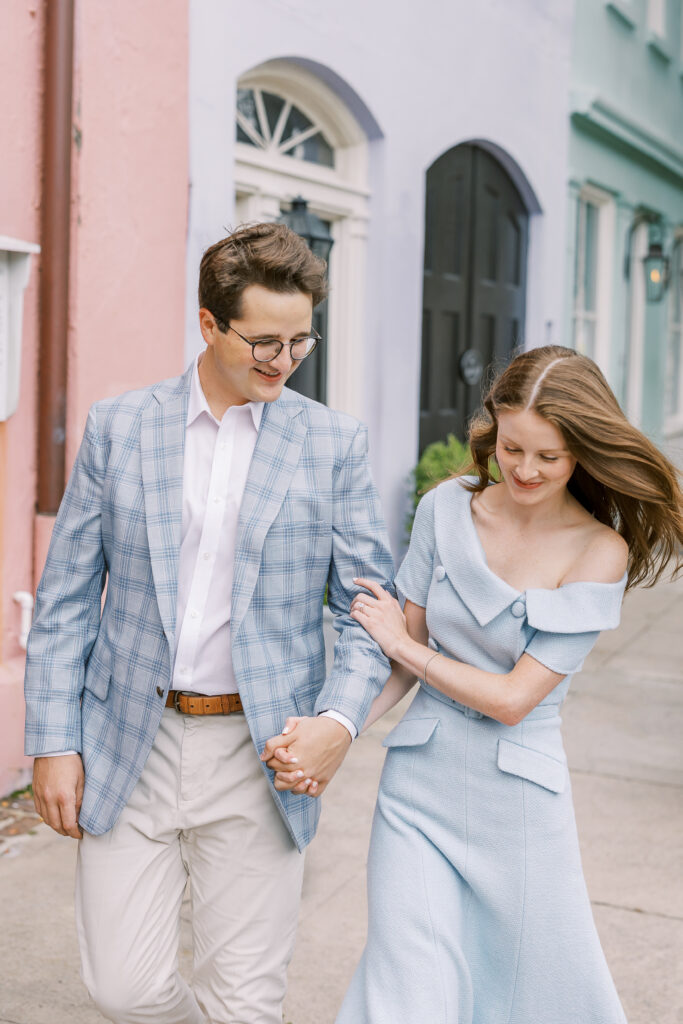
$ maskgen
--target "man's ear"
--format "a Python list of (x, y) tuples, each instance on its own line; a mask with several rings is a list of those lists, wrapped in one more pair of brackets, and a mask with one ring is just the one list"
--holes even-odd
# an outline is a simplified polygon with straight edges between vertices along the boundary
[(216, 334), (218, 330), (214, 316), (207, 308), (199, 308), (199, 324), (202, 335), (207, 345), (213, 345), (215, 340)]

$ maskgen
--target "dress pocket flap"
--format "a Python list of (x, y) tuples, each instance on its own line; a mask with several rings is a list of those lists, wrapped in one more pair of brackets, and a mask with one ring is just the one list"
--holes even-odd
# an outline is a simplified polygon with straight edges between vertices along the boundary
[(561, 793), (565, 790), (567, 769), (565, 763), (541, 752), (501, 738), (498, 742), (498, 750), (497, 765), (502, 771), (522, 778), (535, 783), (555, 793)]
[(431, 737), (439, 721), (436, 717), (427, 719), (404, 719), (398, 723), (396, 727), (387, 734), (382, 742), (383, 747), (411, 746), (418, 746), (426, 743)]

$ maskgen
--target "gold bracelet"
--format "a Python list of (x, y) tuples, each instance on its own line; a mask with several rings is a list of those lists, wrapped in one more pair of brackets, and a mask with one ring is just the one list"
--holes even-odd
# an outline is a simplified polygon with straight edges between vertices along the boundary
[(427, 671), (428, 667), (435, 658), (441, 653), (437, 651), (428, 659), (425, 665), (423, 676), (423, 681), (425, 685), (428, 685), (427, 676)]

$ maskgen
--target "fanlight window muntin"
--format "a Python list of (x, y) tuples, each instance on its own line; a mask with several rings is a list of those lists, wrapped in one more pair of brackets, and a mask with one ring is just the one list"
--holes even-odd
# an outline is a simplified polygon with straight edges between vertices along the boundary
[(288, 99), (275, 93), (255, 87), (248, 86), (237, 89), (236, 126), (236, 141), (264, 151), (283, 155), (299, 160), (331, 168), (335, 168), (335, 150), (330, 144), (319, 124)]

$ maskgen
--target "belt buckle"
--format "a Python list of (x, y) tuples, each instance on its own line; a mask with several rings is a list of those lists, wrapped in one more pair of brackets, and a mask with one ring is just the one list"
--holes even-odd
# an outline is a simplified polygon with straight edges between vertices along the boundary
[(183, 696), (188, 697), (196, 696), (195, 692), (189, 691), (178, 691), (180, 690), (174, 692), (173, 701), (173, 705), (177, 713), (184, 714), (179, 707), (179, 698)]

